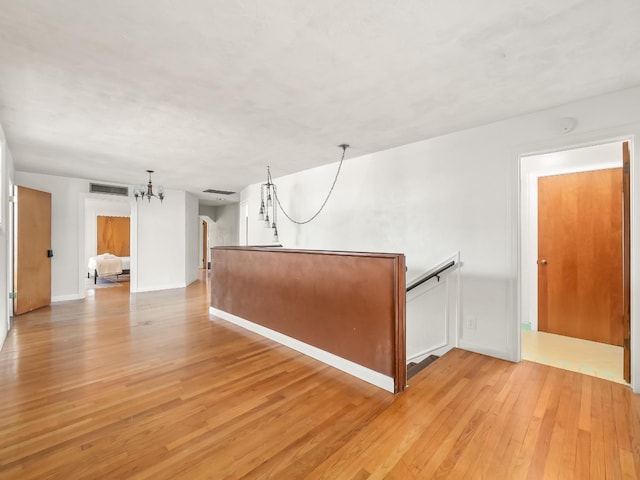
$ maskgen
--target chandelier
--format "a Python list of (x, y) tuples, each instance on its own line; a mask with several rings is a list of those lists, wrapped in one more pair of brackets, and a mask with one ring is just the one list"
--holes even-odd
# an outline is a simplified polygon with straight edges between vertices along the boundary
[(133, 194), (137, 201), (139, 197), (143, 199), (146, 197), (150, 203), (151, 198), (154, 197), (160, 199), (161, 204), (165, 197), (163, 186), (157, 186), (157, 194), (154, 193), (152, 184), (151, 175), (155, 171), (151, 170), (145, 170), (149, 175), (148, 185), (141, 184), (134, 187)]
[(332, 193), (338, 178), (344, 159), (346, 150), (350, 146), (347, 144), (342, 144), (338, 146), (342, 149), (342, 155), (334, 180), (324, 201), (316, 212), (306, 220), (302, 221), (295, 220), (285, 211), (280, 202), (277, 192), (277, 187), (273, 182), (269, 166), (267, 166), (267, 179), (266, 183), (261, 184), (261, 198), (260, 209), (258, 215), (258, 220), (264, 222), (264, 227), (273, 229), (273, 235), (272, 242), (279, 243), (279, 239), (277, 225), (277, 217), (278, 209), (280, 209), (287, 219), (296, 224), (301, 225), (308, 223), (315, 219), (321, 212), (327, 203)]

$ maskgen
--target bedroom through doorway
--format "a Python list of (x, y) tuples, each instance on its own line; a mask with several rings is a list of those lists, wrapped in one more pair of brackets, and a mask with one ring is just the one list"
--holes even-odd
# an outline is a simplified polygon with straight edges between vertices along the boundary
[(96, 289), (109, 288), (125, 288), (130, 291), (131, 259), (131, 207), (129, 198), (121, 198), (105, 199), (92, 197), (85, 199), (85, 263), (87, 270), (85, 281), (85, 288), (87, 296), (94, 294)]

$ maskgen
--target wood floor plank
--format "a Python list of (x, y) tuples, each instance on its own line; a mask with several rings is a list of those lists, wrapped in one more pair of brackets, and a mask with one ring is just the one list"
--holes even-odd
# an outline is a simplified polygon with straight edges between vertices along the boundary
[(570, 374), (567, 379), (567, 390), (561, 413), (566, 419), (562, 424), (565, 442), (562, 446), (561, 465), (559, 472), (559, 478), (569, 480), (572, 478), (570, 474), (575, 467), (577, 460), (579, 436), (579, 423), (580, 409), (575, 407), (582, 401), (582, 378)]
[(208, 318), (208, 284), (204, 278), (186, 288), (129, 295), (125, 288), (98, 289), (84, 301), (65, 302), (17, 317), (0, 356), (0, 479), (200, 479), (370, 479), (481, 478), (501, 479), (538, 478), (636, 478), (640, 470), (640, 399), (625, 386), (528, 362), (516, 364), (455, 349), (412, 378), (408, 390), (395, 396), (220, 319)]
[(631, 444), (631, 452), (633, 456), (636, 471), (640, 476), (640, 399), (640, 395), (636, 395), (630, 394), (630, 407), (628, 407), (628, 403), (625, 402), (623, 408), (629, 412), (629, 420)]
[(516, 416), (518, 420), (517, 426), (518, 430), (514, 436), (514, 454), (511, 459), (511, 463), (509, 466), (507, 476), (511, 478), (524, 478), (530, 466), (531, 456), (541, 424), (541, 419), (533, 415), (546, 382), (544, 382), (547, 372), (538, 369), (532, 364), (528, 362), (523, 362), (522, 366), (526, 369), (523, 373), (528, 380), (529, 387), (520, 396), (514, 410), (511, 414)]
[(601, 382), (594, 382), (592, 386), (591, 432), (590, 461), (590, 477), (594, 479), (606, 478), (606, 468), (605, 463), (606, 459), (605, 450), (605, 443), (608, 439), (604, 438), (604, 416), (608, 413), (602, 409), (602, 393), (605, 387)]

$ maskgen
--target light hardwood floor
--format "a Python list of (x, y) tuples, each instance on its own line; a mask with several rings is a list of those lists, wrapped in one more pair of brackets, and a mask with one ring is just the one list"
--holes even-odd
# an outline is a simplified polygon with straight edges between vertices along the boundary
[(548, 333), (522, 329), (522, 358), (529, 361), (586, 374), (628, 385), (623, 376), (623, 365), (624, 353), (622, 347)]
[(640, 468), (640, 400), (626, 386), (529, 362), (514, 364), (455, 349), (412, 379), (405, 393), (395, 396), (223, 321), (209, 319), (207, 285), (201, 280), (186, 289), (131, 295), (123, 288), (99, 289), (85, 301), (66, 302), (19, 317), (0, 355), (0, 478), (129, 479), (269, 478), (280, 479), (401, 479), (636, 478)]

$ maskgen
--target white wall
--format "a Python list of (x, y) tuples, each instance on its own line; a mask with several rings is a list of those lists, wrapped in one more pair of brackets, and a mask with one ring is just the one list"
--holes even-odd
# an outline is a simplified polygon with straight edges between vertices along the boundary
[(200, 254), (198, 248), (203, 236), (199, 235), (200, 221), (198, 211), (198, 198), (186, 192), (185, 197), (185, 269), (184, 278), (187, 285), (198, 279), (198, 273)]
[(430, 355), (440, 356), (457, 345), (458, 332), (460, 327), (459, 323), (460, 293), (460, 281), (459, 256), (457, 252), (432, 270), (425, 273), (425, 278), (438, 271), (453, 260), (454, 265), (437, 276), (407, 292), (406, 299), (406, 361), (418, 363)]
[(521, 239), (521, 322), (529, 324), (532, 330), (537, 331), (538, 327), (538, 305), (537, 301), (538, 273), (537, 263), (538, 241), (538, 178), (544, 176), (620, 167), (622, 166), (622, 141), (538, 155), (525, 156), (521, 160), (521, 226), (522, 230)]
[(207, 216), (213, 220), (214, 221), (215, 221), (216, 215), (216, 208), (215, 206), (205, 205), (199, 205), (198, 210), (199, 215), (203, 216)]
[[(79, 272), (81, 267), (79, 252), (84, 252), (84, 238), (80, 233), (84, 227), (84, 218), (81, 214), (80, 195), (89, 192), (89, 181), (64, 177), (23, 172), (16, 172), (15, 180), (17, 185), (52, 193), (52, 224), (51, 228), (53, 257), (51, 263), (52, 302), (83, 298), (84, 292)], [(86, 263), (83, 270), (86, 279)]]
[(137, 202), (132, 212), (132, 225), (135, 225), (136, 231), (132, 237), (135, 259), (132, 251), (132, 267), (131, 292), (139, 292), (184, 287), (197, 279), (198, 261), (198, 203), (194, 196), (183, 191), (165, 189), (165, 201)]
[(137, 237), (135, 243), (136, 256), (132, 255), (132, 266), (136, 272), (132, 272), (131, 283), (131, 292), (138, 292), (185, 287), (187, 283), (185, 278), (186, 240), (185, 226), (186, 222), (186, 192), (165, 189), (166, 198), (163, 202), (155, 200), (151, 202), (143, 201), (137, 202), (132, 212), (132, 224), (137, 226)]
[(5, 140), (4, 133), (0, 126), (0, 252), (5, 252), (0, 255), (0, 272), (6, 272), (6, 274), (0, 276), (0, 347), (1, 349), (7, 336), (9, 327), (11, 302), (8, 299), (8, 295), (11, 272), (10, 241), (11, 229), (9, 225), (10, 216), (9, 215), (10, 203), (8, 202), (9, 190), (9, 186), (14, 175), (12, 158), (8, 147)]
[[(636, 139), (640, 131), (640, 88), (635, 88), (475, 128), (372, 154), (346, 160), (339, 180), (324, 212), (312, 223), (299, 227), (279, 216), (280, 239), (285, 247), (402, 252), (406, 253), (409, 280), (456, 251), (461, 251), (461, 333), (458, 344), (463, 348), (512, 360), (520, 360), (518, 292), (519, 272), (519, 157), (524, 154), (540, 153), (624, 137)], [(280, 199), (294, 217), (308, 217), (320, 205), (332, 181), (337, 163), (276, 179)], [(640, 386), (640, 329), (635, 326), (640, 315), (640, 292), (635, 287), (640, 269), (640, 229), (637, 221), (632, 224), (632, 292), (632, 373), (634, 390)], [(640, 169), (637, 165), (638, 142), (634, 140), (632, 154), (632, 211), (640, 211)], [(242, 191), (241, 202), (247, 202), (251, 213), (259, 209), (259, 187), (256, 183)], [(250, 244), (269, 243), (270, 238), (259, 228), (249, 228)], [(564, 117), (577, 118), (577, 127), (572, 133), (563, 133), (558, 122)], [(354, 145), (348, 156), (357, 155), (357, 139), (346, 139)]]
[(239, 245), (238, 241), (239, 233), (238, 223), (239, 215), (239, 204), (237, 203), (216, 207), (216, 214), (215, 221), (216, 225), (212, 236), (210, 235), (212, 246), (227, 245), (225, 246)]

